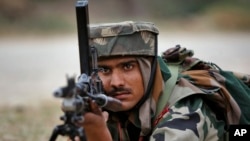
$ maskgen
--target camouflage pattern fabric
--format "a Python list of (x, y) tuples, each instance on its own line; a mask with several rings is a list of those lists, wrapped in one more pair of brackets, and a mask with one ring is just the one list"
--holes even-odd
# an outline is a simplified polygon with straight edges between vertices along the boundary
[[(172, 105), (168, 104), (162, 116), (161, 120), (156, 123), (155, 128), (151, 137), (150, 140), (155, 141), (162, 141), (170, 139), (173, 140), (190, 140), (195, 141), (201, 140), (206, 141), (225, 140), (226, 125), (235, 124), (250, 124), (250, 112), (247, 110), (250, 105), (250, 87), (249, 89), (250, 76), (245, 74), (236, 73), (222, 70), (217, 66), (212, 63), (206, 63), (196, 58), (192, 58), (188, 50), (178, 46), (163, 53), (163, 58), (170, 63), (177, 63), (181, 66), (179, 80), (167, 102), (176, 103)], [(170, 61), (167, 59), (169, 58), (174, 59)], [(165, 55), (173, 55), (167, 57)]]
[(156, 54), (155, 50), (156, 46), (158, 30), (155, 26), (154, 24), (147, 22), (140, 22), (124, 21), (126, 22), (114, 23), (109, 23), (93, 25), (90, 26), (90, 38), (89, 42), (90, 46), (93, 46), (97, 48), (99, 57), (108, 57), (118, 55), (123, 55), (121, 56), (128, 55), (140, 55), (155, 56)]
[(167, 113), (165, 113), (162, 119), (156, 126), (150, 138), (150, 141), (169, 141), (167, 140), (176, 141), (184, 141), (188, 140), (193, 141), (214, 141), (223, 140), (224, 134), (224, 128), (225, 124), (222, 120), (218, 120), (215, 115), (212, 111), (206, 104), (200, 96), (190, 96), (179, 101), (174, 105), (170, 107)]
[[(239, 107), (241, 111), (237, 112), (241, 120), (234, 124), (250, 124), (250, 111), (247, 109), (250, 105), (250, 75), (236, 72), (228, 71), (222, 69), (214, 63), (210, 63), (200, 60), (191, 56), (193, 55), (186, 55), (193, 51), (191, 51), (177, 45), (176, 47), (168, 49), (176, 53), (167, 53), (167, 50), (162, 56), (166, 62), (174, 63), (176, 62), (180, 63), (180, 73), (182, 73), (185, 78), (200, 89), (206, 92), (213, 93), (218, 92), (219, 94), (224, 96), (223, 102), (227, 104), (227, 105), (224, 104), (227, 112), (230, 111), (230, 107)], [(235, 117), (237, 115), (230, 115), (224, 114), (228, 116), (227, 118), (228, 124), (233, 124), (231, 117)], [(171, 55), (171, 58), (179, 58), (174, 61), (166, 60), (170, 57), (167, 58), (168, 54)], [(209, 84), (213, 82), (218, 84)], [(221, 102), (215, 101), (217, 104)], [(237, 102), (235, 105), (233, 101)], [(210, 90), (204, 90), (208, 88)]]

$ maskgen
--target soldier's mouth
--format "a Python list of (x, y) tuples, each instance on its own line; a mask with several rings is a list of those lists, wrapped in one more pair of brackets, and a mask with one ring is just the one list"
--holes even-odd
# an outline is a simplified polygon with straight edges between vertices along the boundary
[(127, 99), (131, 93), (130, 91), (117, 91), (115, 92), (110, 95), (110, 96), (117, 99), (122, 100)]

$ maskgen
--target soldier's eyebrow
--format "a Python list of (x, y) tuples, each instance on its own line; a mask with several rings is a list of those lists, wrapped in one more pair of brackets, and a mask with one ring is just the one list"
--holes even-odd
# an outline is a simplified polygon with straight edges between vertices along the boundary
[(137, 63), (137, 61), (135, 60), (127, 60), (129, 61), (121, 62), (120, 65), (124, 65)]
[(102, 65), (98, 65), (98, 68), (112, 68), (109, 66), (104, 64)]

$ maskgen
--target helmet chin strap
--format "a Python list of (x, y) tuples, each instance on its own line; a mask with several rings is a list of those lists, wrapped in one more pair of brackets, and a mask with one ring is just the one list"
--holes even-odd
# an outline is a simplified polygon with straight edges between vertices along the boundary
[(158, 46), (157, 37), (156, 35), (155, 50), (155, 56), (153, 57), (151, 67), (152, 65), (151, 69), (149, 81), (145, 92), (143, 96), (139, 102), (137, 103), (133, 109), (137, 109), (140, 108), (141, 105), (147, 100), (150, 95), (152, 91), (154, 80), (155, 72), (156, 74), (157, 60), (157, 48), (158, 48), (157, 44)]

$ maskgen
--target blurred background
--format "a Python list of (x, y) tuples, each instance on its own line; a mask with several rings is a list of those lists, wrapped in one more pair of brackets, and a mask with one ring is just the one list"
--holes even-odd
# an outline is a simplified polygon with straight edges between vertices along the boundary
[[(60, 124), (59, 117), (62, 113), (60, 110), (60, 104), (61, 100), (53, 97), (52, 94), (55, 89), (66, 84), (66, 74), (71, 75), (80, 75), (78, 44), (75, 11), (75, 0), (0, 0), (0, 106), (0, 141), (15, 141), (48, 140), (49, 137), (55, 125)], [(129, 20), (154, 22), (159, 29), (159, 55), (165, 50), (178, 44), (189, 49), (193, 49), (195, 54), (194, 56), (206, 61), (213, 62), (224, 69), (246, 73), (250, 73), (249, 57), (250, 49), (250, 8), (250, 0), (211, 0), (207, 1), (193, 0), (89, 0), (89, 15), (90, 23), (111, 22), (117, 22)]]

